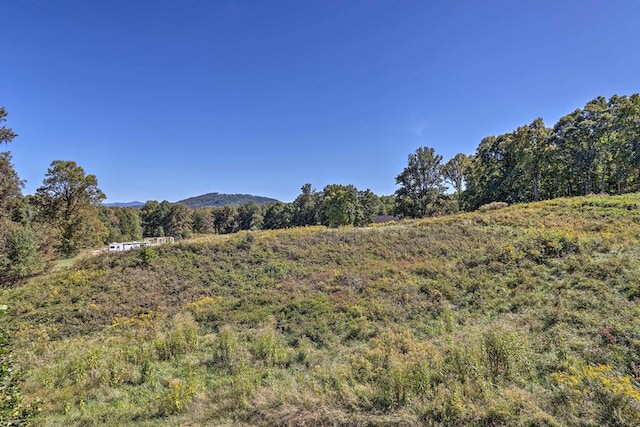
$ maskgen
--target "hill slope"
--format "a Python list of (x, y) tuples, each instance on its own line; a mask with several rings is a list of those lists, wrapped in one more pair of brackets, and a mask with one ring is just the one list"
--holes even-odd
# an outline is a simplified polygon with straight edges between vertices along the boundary
[(71, 269), (32, 279), (28, 284), (0, 291), (0, 301), (9, 305), (14, 357), (25, 371), (23, 390), (25, 402), (37, 398), (43, 402), (37, 425), (479, 425), (637, 425), (640, 414), (640, 262), (637, 249), (640, 235), (640, 195), (562, 199), (495, 210), (363, 229), (309, 228), (220, 236), (126, 253), (110, 253), (77, 261)]
[(272, 202), (277, 202), (278, 200), (266, 197), (243, 194), (230, 194), (209, 193), (189, 198), (176, 202), (177, 203), (184, 204), (191, 208), (213, 207), (228, 206), (226, 205), (238, 206), (244, 203), (250, 202), (250, 201), (260, 205)]

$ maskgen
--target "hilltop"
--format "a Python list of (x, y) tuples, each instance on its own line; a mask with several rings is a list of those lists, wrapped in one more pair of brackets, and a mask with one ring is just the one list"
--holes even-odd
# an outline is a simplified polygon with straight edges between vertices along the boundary
[(222, 194), (214, 192), (192, 197), (176, 202), (177, 203), (186, 205), (192, 209), (206, 207), (237, 206), (249, 202), (253, 202), (260, 205), (279, 201), (275, 199), (266, 197), (244, 194)]
[(24, 403), (41, 401), (36, 425), (269, 425), (374, 425), (378, 426), (449, 425), (614, 425), (637, 426), (640, 418), (640, 260), (637, 253), (640, 234), (640, 194), (582, 197), (516, 205), (500, 209), (370, 227), (333, 229), (313, 227), (202, 237), (177, 244), (77, 259), (73, 265), (0, 291), (0, 301), (10, 307), (5, 322), (13, 337), (12, 354), (24, 373), (22, 387)]

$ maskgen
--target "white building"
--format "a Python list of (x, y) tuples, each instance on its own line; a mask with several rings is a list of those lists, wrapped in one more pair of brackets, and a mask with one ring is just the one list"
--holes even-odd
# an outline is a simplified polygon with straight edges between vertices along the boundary
[(151, 246), (150, 242), (141, 242), (135, 241), (133, 242), (114, 242), (109, 244), (109, 251), (125, 251), (146, 246)]
[(174, 237), (164, 236), (166, 237), (157, 237), (145, 238), (144, 241), (122, 242), (116, 242), (110, 243), (108, 247), (108, 251), (127, 251), (129, 250), (147, 246), (154, 246), (162, 244), (170, 243), (174, 243), (175, 241)]

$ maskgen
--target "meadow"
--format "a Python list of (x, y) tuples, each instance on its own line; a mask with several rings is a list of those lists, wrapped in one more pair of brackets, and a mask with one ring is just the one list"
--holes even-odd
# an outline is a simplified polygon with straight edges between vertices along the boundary
[(308, 227), (195, 238), (175, 244), (85, 257), (17, 285), (0, 289), (0, 302), (9, 306), (1, 325), (11, 334), (11, 353), (21, 374), (22, 405), (34, 409), (33, 426), (197, 426), (298, 426), (489, 426), (640, 425), (640, 194), (568, 198), (506, 207), (488, 205), (478, 212), (359, 228)]

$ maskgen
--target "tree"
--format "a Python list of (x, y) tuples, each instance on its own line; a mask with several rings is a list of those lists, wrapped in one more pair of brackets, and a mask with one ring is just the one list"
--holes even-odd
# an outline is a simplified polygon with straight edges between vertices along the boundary
[(142, 239), (143, 233), (139, 212), (137, 209), (130, 207), (106, 207), (104, 206), (100, 208), (100, 219), (108, 230), (109, 233), (105, 243), (111, 242), (134, 241)]
[(237, 213), (237, 209), (233, 206), (227, 205), (228, 206), (214, 207), (212, 211), (214, 219), (214, 226), (217, 234), (226, 234), (236, 232), (238, 229)]
[(323, 190), (321, 209), (324, 224), (330, 227), (335, 227), (347, 225), (354, 225), (361, 215), (360, 206), (357, 189), (352, 185), (345, 185), (333, 184), (326, 186)]
[(10, 152), (0, 152), (0, 217), (6, 216), (10, 216), (14, 208), (15, 208), (22, 196), (21, 190), (25, 184), (19, 177), (11, 161), (12, 159)]
[(379, 197), (369, 189), (362, 191), (358, 191), (358, 200), (360, 207), (359, 212), (360, 214), (354, 225), (363, 226), (373, 223), (380, 212), (384, 210), (383, 204)]
[(542, 171), (548, 163), (550, 152), (552, 148), (551, 143), (551, 130), (545, 126), (542, 118), (536, 118), (528, 127), (528, 139), (524, 148), (525, 152), (525, 168), (533, 178), (533, 201), (538, 201), (540, 197), (540, 183), (542, 179)]
[(258, 230), (262, 228), (263, 221), (262, 208), (254, 202), (250, 201), (240, 205), (237, 209), (237, 217), (240, 229), (241, 230)]
[(191, 237), (193, 221), (191, 209), (186, 205), (177, 203), (179, 204), (171, 204), (166, 220), (166, 225), (164, 229), (166, 235), (181, 238)]
[[(20, 179), (12, 163), (11, 152), (0, 152), (0, 217), (10, 213), (18, 199), (22, 196), (21, 191), (25, 182)], [(0, 143), (8, 144), (17, 136), (11, 128), (7, 128), (3, 123), (6, 122), (7, 113), (4, 107), (0, 107), (0, 124), (3, 124), (0, 128)]]
[(143, 235), (146, 237), (159, 237), (167, 235), (166, 233), (166, 229), (168, 225), (168, 219), (171, 209), (171, 204), (165, 200), (160, 203), (154, 199), (146, 202), (140, 210), (140, 215), (143, 231)]
[(14, 281), (31, 275), (40, 272), (44, 266), (43, 256), (38, 252), (38, 242), (35, 235), (31, 229), (27, 226), (15, 223), (2, 224), (2, 230), (0, 233), (0, 242), (4, 247), (0, 247), (0, 278), (9, 281)]
[(203, 207), (192, 210), (192, 215), (193, 223), (192, 228), (194, 233), (201, 234), (209, 234), (215, 232), (215, 227), (214, 223), (213, 210), (211, 207)]
[(293, 212), (293, 206), (291, 203), (273, 202), (266, 205), (264, 209), (263, 228), (266, 229), (280, 229), (289, 227), (291, 225)]
[(435, 154), (435, 149), (428, 147), (421, 147), (408, 156), (408, 165), (396, 178), (396, 183), (401, 187), (395, 192), (397, 213), (414, 218), (427, 216), (436, 211), (436, 205), (440, 196), (444, 194), (445, 189), (443, 185), (442, 166), (442, 156)]
[(99, 205), (106, 196), (98, 187), (98, 182), (95, 175), (86, 175), (84, 169), (72, 161), (54, 160), (43, 181), (43, 185), (36, 190), (40, 212), (41, 219), (49, 222), (56, 228), (58, 241), (57, 249), (59, 254), (66, 256), (71, 256), (81, 249), (91, 247), (102, 243), (107, 234), (107, 228), (99, 221)]
[[(17, 136), (11, 128), (7, 128), (4, 124), (0, 128), (0, 144), (4, 143), (7, 144), (13, 140)], [(4, 107), (0, 107), (0, 124), (6, 122), (7, 113)]]
[(458, 202), (458, 209), (461, 209), (461, 197), (464, 186), (465, 177), (470, 166), (470, 160), (468, 156), (462, 153), (458, 153), (445, 164), (442, 168), (442, 172), (444, 179), (452, 185), (455, 191)]
[(319, 221), (319, 210), (320, 204), (319, 202), (320, 194), (315, 191), (310, 183), (306, 183), (301, 188), (302, 193), (293, 202), (294, 211), (292, 225), (297, 226), (316, 225)]

